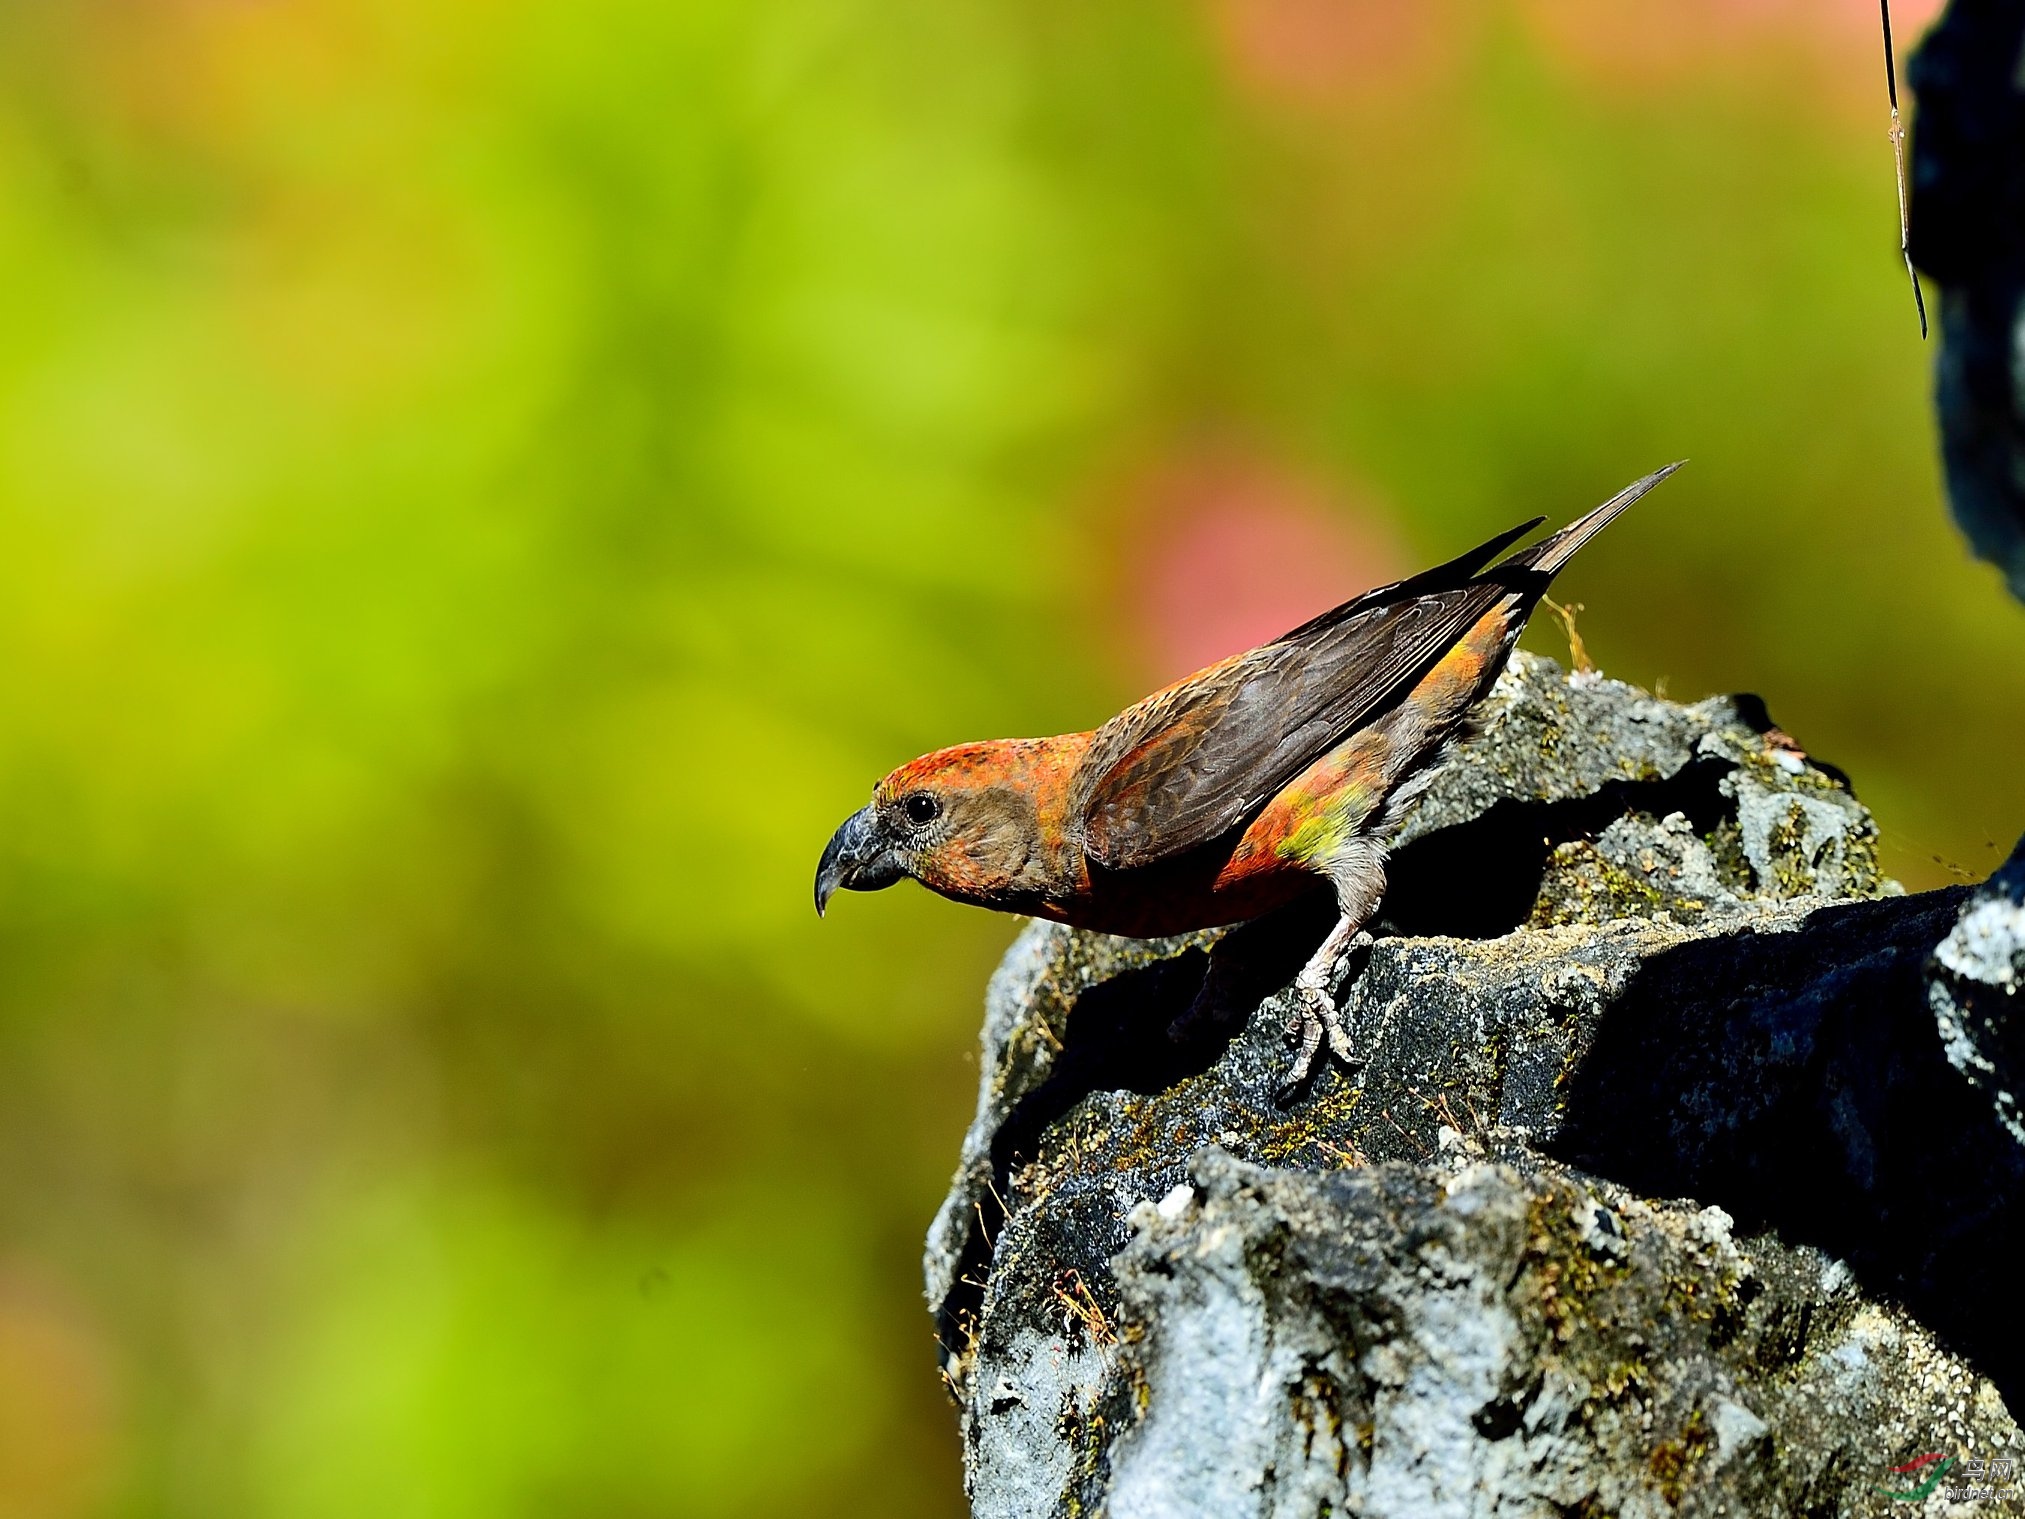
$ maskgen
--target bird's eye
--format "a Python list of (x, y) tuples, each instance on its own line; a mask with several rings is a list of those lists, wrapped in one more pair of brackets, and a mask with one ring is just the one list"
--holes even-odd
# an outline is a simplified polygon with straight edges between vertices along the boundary
[(917, 826), (924, 826), (934, 821), (941, 813), (941, 804), (933, 795), (923, 792), (915, 792), (904, 798), (902, 805), (909, 821)]

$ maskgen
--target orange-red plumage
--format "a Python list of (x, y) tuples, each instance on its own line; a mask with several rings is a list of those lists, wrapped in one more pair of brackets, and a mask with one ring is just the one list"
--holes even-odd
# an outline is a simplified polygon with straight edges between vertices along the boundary
[(879, 782), (870, 804), (840, 827), (817, 870), (818, 911), (837, 887), (874, 890), (907, 876), (957, 901), (1141, 937), (1215, 926), (1254, 918), (1325, 884), (1335, 891), (1341, 920), (1296, 983), (1304, 1042), (1297, 1075), (1306, 1073), (1324, 1031), (1340, 1054), (1349, 1050), (1327, 990), (1335, 968), (1383, 895), (1385, 844), (1492, 684), (1537, 601), (1576, 549), (1678, 465), (1644, 478), (1563, 531), (1492, 566), (1491, 560), (1539, 522), (1537, 518), (1446, 565), (1347, 602), (1271, 643), (1219, 662), (1138, 702), (1096, 730), (1052, 737), (961, 744), (908, 761)]

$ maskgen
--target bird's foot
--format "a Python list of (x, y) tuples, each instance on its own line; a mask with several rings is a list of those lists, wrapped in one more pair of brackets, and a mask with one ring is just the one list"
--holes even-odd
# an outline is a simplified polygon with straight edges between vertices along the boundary
[(1293, 1008), (1287, 1023), (1287, 1033), (1296, 1041), (1297, 1050), (1291, 1072), (1279, 1095), (1284, 1101), (1305, 1085), (1318, 1066), (1325, 1038), (1331, 1052), (1346, 1064), (1353, 1060), (1351, 1041), (1340, 1012), (1326, 990), (1310, 984), (1297, 984)]
[(1297, 1052), (1291, 1073), (1276, 1097), (1284, 1105), (1303, 1088), (1317, 1068), (1325, 1038), (1331, 1053), (1346, 1065), (1356, 1063), (1352, 1041), (1333, 994), (1333, 985), (1346, 960), (1369, 950), (1373, 942), (1369, 933), (1359, 932), (1340, 956), (1317, 956), (1297, 977), (1286, 1032), (1297, 1041)]

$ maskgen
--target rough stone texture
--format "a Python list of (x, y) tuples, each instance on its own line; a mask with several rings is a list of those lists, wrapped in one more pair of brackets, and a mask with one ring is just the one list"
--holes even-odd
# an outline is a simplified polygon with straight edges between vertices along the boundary
[(1929, 983), (1930, 1000), (1948, 1061), (1971, 1082), (1988, 1093), (2006, 1130), (2025, 1146), (2025, 841), (2021, 841), (2008, 862), (1969, 898), (1951, 931), (1936, 948)]
[(1721, 1209), (1654, 1203), (1552, 1166), (1517, 1169), (1478, 1161), (1453, 1170), (1395, 1163), (1318, 1175), (1252, 1167), (1210, 1148), (1192, 1166), (1193, 1187), (1162, 1209), (1146, 1206), (1116, 1267), (1125, 1322), (1144, 1328), (1117, 1356), (1144, 1414), (1117, 1437), (1110, 1454), (1109, 1513), (1122, 1519), (1189, 1513), (1306, 1516), (1335, 1512), (1421, 1516), (1609, 1514), (1638, 1519), (1684, 1514), (1850, 1513), (1851, 1462), (1904, 1448), (1961, 1442), (1985, 1451), (2012, 1451), (2018, 1434), (1991, 1385), (1963, 1373), (1906, 1314), (1868, 1302), (1839, 1262), (1762, 1237), (1741, 1242)]
[[(1012, 947), (988, 994), (978, 1113), (925, 1255), (928, 1290), (963, 1428), (972, 1501), (980, 1515), (1867, 1513), (1887, 1467), (1933, 1448), (2019, 1455), (1999, 1394), (2025, 1386), (2025, 1340), (2015, 1312), (2025, 1151), (2002, 1122), (2000, 1096), (1949, 1063), (1926, 973), (1966, 894), (1905, 897), (1876, 873), (1873, 824), (1839, 775), (1805, 756), (1750, 697), (1679, 705), (1521, 655), (1487, 704), (1486, 721), (1404, 829), (1376, 945), (1343, 997), (1364, 1065), (1326, 1073), (1284, 1108), (1286, 984), (1330, 923), (1327, 897), (1226, 933), (1137, 942), (1035, 924)], [(1213, 967), (1221, 1013), (1169, 1038)]]
[(1941, 286), (1941, 345), (1936, 364), (1936, 399), (1950, 499), (1955, 515), (1978, 555), (2002, 567), (2014, 595), (2025, 600), (2025, 0), (1956, 0), (1923, 44), (1907, 72), (1917, 96), (1910, 211), (1911, 251), (1917, 265)]

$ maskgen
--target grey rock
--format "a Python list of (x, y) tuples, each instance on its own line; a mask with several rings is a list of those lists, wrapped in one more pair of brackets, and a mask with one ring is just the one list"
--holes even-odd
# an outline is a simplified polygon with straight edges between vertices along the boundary
[(2006, 864), (1968, 899), (1949, 933), (1937, 944), (1930, 969), (1929, 999), (1949, 1063), (1991, 1098), (2002, 1125), (2021, 1145), (2025, 1145), (2025, 841), (2021, 843)]
[[(1521, 655), (1487, 704), (1484, 723), (1402, 830), (1377, 942), (1342, 994), (1363, 1064), (1327, 1072), (1284, 1108), (1286, 985), (1330, 922), (1327, 898), (1227, 932), (1139, 942), (1035, 924), (1016, 941), (988, 994), (977, 1116), (926, 1251), (926, 1277), (979, 1515), (1861, 1513), (1910, 1441), (1970, 1442), (1986, 1457), (2017, 1444), (2001, 1395), (2025, 1385), (2025, 1337), (2008, 1308), (2019, 1252), (2025, 1152), (1944, 1050), (1930, 1003), (1928, 965), (1963, 908), (1961, 891), (1907, 897), (1877, 874), (1874, 825), (1839, 775), (1806, 757), (1750, 697), (1683, 705)], [(1224, 1005), (1177, 1040), (1166, 1032), (1208, 984)]]
[[(1910, 1445), (1956, 1439), (1990, 1456), (2018, 1456), (2019, 1434), (1992, 1388), (1943, 1352), (1904, 1312), (1867, 1302), (1820, 1252), (1738, 1237), (1724, 1213), (1652, 1202), (1548, 1164), (1521, 1168), (1480, 1162), (1454, 1171), (1395, 1163), (1316, 1174), (1252, 1167), (1210, 1148), (1193, 1162), (1198, 1204), (1177, 1218), (1147, 1217), (1115, 1263), (1125, 1322), (1145, 1327), (1121, 1358), (1144, 1413), (1114, 1441), (1107, 1509), (1112, 1516), (1305, 1516), (1335, 1512), (1420, 1519), (1608, 1513), (1634, 1519), (1687, 1515), (1885, 1511), (1886, 1503), (1851, 1498), (1848, 1465), (1870, 1456), (1878, 1476)], [(1622, 1222), (1621, 1248), (1600, 1259), (1588, 1248), (1581, 1219), (1601, 1204)]]

